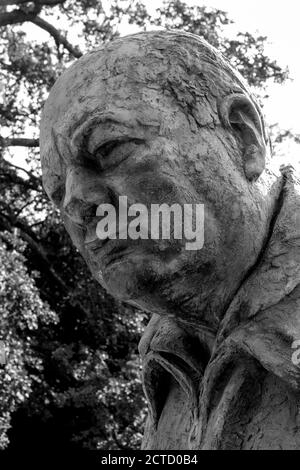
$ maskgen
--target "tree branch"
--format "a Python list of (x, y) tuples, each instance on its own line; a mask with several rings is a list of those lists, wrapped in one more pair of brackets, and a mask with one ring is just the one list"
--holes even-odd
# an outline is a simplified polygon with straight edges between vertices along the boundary
[[(27, 3), (30, 3), (30, 0), (0, 0), (0, 6), (15, 5), (19, 5)], [(55, 6), (55, 5), (64, 3), (67, 0), (37, 0), (39, 1), (33, 1), (39, 5)]]
[(54, 39), (57, 45), (62, 45), (76, 58), (81, 58), (82, 54), (78, 47), (74, 47), (55, 27), (43, 19), (37, 16), (38, 11), (27, 13), (20, 9), (18, 10), (14, 10), (11, 12), (7, 12), (0, 14), (0, 26), (6, 26), (12, 24), (17, 24), (27, 22), (31, 22), (42, 29), (48, 32)]
[(39, 147), (39, 139), (29, 138), (4, 138), (0, 136), (0, 145), (4, 147), (15, 146), (34, 147)]
[(41, 18), (37, 16), (33, 19), (28, 20), (42, 29), (43, 29), (49, 33), (54, 39), (57, 45), (62, 44), (75, 58), (79, 58), (82, 56), (82, 52), (80, 51), (78, 47), (76, 47), (72, 46), (64, 36), (53, 26), (52, 25)]
[(24, 188), (24, 190), (30, 190), (39, 191), (39, 188), (35, 182), (30, 179), (26, 180), (20, 177), (16, 174), (12, 174), (11, 172), (6, 172), (1, 169), (0, 170), (0, 177), (1, 175), (0, 182), (2, 183), (3, 179), (5, 184), (8, 188), (10, 185), (10, 183), (15, 186), (18, 185)]
[[(23, 171), (23, 172), (27, 174), (31, 181), (36, 183), (38, 187), (39, 182), (40, 184), (40, 179), (33, 174), (33, 173), (22, 167), (16, 165), (10, 162), (5, 159), (3, 159), (4, 163), (15, 170)], [(0, 171), (1, 173), (1, 168)]]
[(36, 13), (25, 13), (24, 11), (20, 10), (14, 10), (10, 12), (5, 12), (0, 14), (0, 27), (9, 25), (14, 24), (22, 23), (27, 21), (31, 21), (35, 16), (36, 18)]

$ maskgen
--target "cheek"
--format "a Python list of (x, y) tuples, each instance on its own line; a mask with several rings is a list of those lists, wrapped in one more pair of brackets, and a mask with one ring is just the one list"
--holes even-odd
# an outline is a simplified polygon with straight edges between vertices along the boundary
[(85, 231), (81, 228), (74, 224), (69, 218), (62, 214), (62, 218), (65, 228), (69, 235), (73, 243), (80, 253), (84, 255), (84, 246), (83, 244)]
[(181, 197), (176, 183), (176, 179), (171, 175), (162, 175), (154, 171), (153, 173), (137, 175), (131, 183), (130, 181), (131, 193), (135, 198), (139, 198), (141, 202), (148, 205), (152, 204), (156, 204), (180, 202)]
[(168, 204), (188, 202), (186, 196), (189, 192), (183, 181), (183, 175), (172, 162), (163, 161), (159, 156), (155, 156), (155, 160), (144, 162), (134, 162), (130, 167), (122, 185), (126, 194), (136, 202), (140, 202), (147, 205), (154, 204), (160, 204), (164, 203)]

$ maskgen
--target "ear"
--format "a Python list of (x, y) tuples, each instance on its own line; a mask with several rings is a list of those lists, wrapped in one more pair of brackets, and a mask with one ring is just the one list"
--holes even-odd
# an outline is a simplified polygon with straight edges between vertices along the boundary
[(265, 168), (266, 146), (267, 141), (261, 117), (253, 102), (247, 96), (237, 93), (228, 96), (220, 103), (219, 110), (219, 116), (222, 123), (225, 127), (233, 130), (240, 138), (243, 144), (244, 151), (243, 154), (243, 164), (246, 177), (249, 181), (256, 180), (261, 174)]

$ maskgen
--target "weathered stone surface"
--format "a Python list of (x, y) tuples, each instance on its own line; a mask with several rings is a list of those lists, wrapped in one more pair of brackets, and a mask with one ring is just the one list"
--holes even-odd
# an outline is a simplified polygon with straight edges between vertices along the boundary
[[(143, 447), (149, 449), (222, 449), (299, 448), (299, 368), (291, 361), (293, 341), (300, 339), (300, 253), (299, 248), (300, 204), (290, 168), (284, 169), (280, 178), (271, 186), (267, 184), (264, 170), (268, 145), (261, 111), (242, 79), (216, 50), (196, 36), (184, 33), (159, 31), (134, 35), (119, 39), (82, 57), (62, 75), (54, 86), (46, 103), (41, 122), (41, 152), (44, 186), (49, 196), (60, 209), (67, 230), (98, 281), (117, 298), (143, 308), (154, 314), (140, 343), (145, 391), (149, 404), (149, 414)], [(111, 240), (105, 244), (96, 237), (97, 207), (104, 203), (116, 204), (120, 195), (127, 196), (129, 204), (205, 204), (204, 245), (200, 251), (185, 250), (185, 240)]]

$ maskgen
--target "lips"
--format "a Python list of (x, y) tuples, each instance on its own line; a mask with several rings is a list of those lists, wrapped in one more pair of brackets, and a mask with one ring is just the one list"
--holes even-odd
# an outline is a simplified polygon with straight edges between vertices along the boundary
[(97, 256), (103, 268), (107, 268), (111, 264), (120, 259), (126, 254), (128, 254), (128, 250), (133, 251), (133, 248), (130, 248), (130, 240), (110, 239), (109, 238), (102, 240), (96, 239), (85, 243), (85, 247), (92, 257)]
[(106, 268), (126, 255), (134, 251), (134, 249), (129, 247), (128, 244), (124, 244), (124, 241), (119, 241), (119, 243), (114, 244), (114, 245), (110, 251), (110, 252), (106, 254), (107, 259)]
[(105, 239), (106, 240), (101, 240), (97, 238), (96, 239), (84, 243), (85, 247), (87, 250), (92, 252), (95, 253), (99, 252), (105, 245), (107, 243), (110, 241), (109, 238)]

